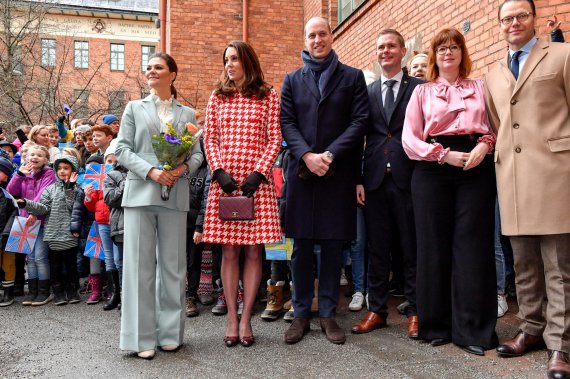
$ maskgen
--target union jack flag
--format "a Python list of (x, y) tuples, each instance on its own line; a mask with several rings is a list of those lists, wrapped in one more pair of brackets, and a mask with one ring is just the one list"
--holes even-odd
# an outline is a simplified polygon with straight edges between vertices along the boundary
[(96, 258), (103, 260), (105, 259), (105, 256), (103, 248), (102, 243), (98, 230), (98, 224), (94, 221), (89, 232), (88, 237), (85, 248), (84, 256)]
[(41, 222), (38, 220), (30, 226), (26, 226), (27, 217), (16, 216), (14, 220), (5, 250), (10, 252), (26, 254), (30, 254), (32, 252), (37, 239)]
[(87, 185), (92, 185), (93, 190), (102, 190), (103, 182), (108, 171), (112, 170), (112, 165), (103, 165), (96, 163), (91, 163), (86, 166), (84, 177), (83, 186), (84, 189)]

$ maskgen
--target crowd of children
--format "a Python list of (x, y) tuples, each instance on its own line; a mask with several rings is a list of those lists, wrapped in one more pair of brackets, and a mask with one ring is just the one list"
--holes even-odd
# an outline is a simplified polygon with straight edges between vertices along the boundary
[[(87, 304), (96, 304), (104, 300), (103, 310), (120, 309), (121, 295), (123, 238), (123, 211), (121, 204), (127, 169), (119, 164), (115, 155), (116, 137), (120, 126), (117, 116), (106, 114), (99, 125), (87, 119), (75, 119), (70, 122), (70, 129), (65, 127), (65, 117), (60, 117), (54, 126), (38, 125), (30, 128), (27, 134), (18, 129), (18, 139), (12, 143), (0, 140), (0, 186), (17, 199), (17, 209), (4, 194), (0, 192), (1, 269), (3, 295), (0, 299), (0, 307), (13, 305), (15, 297), (25, 295), (20, 301), (21, 305), (42, 306), (52, 301), (57, 305), (79, 303), (83, 294)], [(221, 254), (220, 246), (205, 245), (201, 242), (203, 221), (211, 174), (205, 160), (201, 167), (190, 175), (190, 209), (187, 219), (187, 291), (186, 316), (193, 317), (199, 315), (200, 305), (213, 305), (211, 312), (219, 316), (228, 312), (220, 276)], [(284, 314), (287, 321), (292, 321), (292, 304), (284, 298), (284, 289), (290, 286), (290, 272), (286, 261), (264, 261), (264, 278), (258, 298), (268, 303), (261, 317), (266, 320), (274, 320)], [(25, 217), (29, 226), (37, 220), (41, 222), (33, 250), (27, 255), (4, 251), (15, 216)], [(81, 183), (87, 165), (91, 163), (107, 164), (113, 167), (107, 172), (101, 190)], [(101, 241), (105, 259), (84, 256), (88, 235), (95, 221)], [(285, 145), (275, 164), (274, 174), (284, 180), (281, 171), (286, 169), (287, 151)], [(244, 299), (241, 286), (238, 295), (238, 309)], [(198, 127), (203, 125), (203, 114), (197, 111)], [(23, 294), (26, 277), (28, 292)], [(319, 308), (315, 298), (313, 311)]]
[[(12, 305), (15, 297), (25, 295), (20, 302), (23, 306), (41, 306), (53, 301), (56, 306), (81, 302), (80, 294), (90, 293), (87, 304), (96, 304), (104, 298), (103, 289), (106, 283), (108, 300), (102, 309), (107, 310), (118, 308), (120, 301), (120, 282), (122, 262), (122, 226), (121, 197), (125, 176), (125, 169), (118, 165), (114, 153), (114, 140), (118, 131), (118, 117), (106, 114), (103, 119), (109, 124), (96, 124), (89, 120), (79, 119), (71, 121), (71, 131), (65, 127), (65, 117), (60, 117), (54, 126), (38, 125), (19, 129), (14, 144), (3, 140), (0, 145), (0, 185), (11, 196), (0, 193), (1, 271), (3, 295), (0, 299), (0, 307)], [(26, 255), (5, 250), (16, 215), (25, 218), (25, 225), (30, 227), (39, 221), (40, 225), (33, 247)], [(113, 166), (102, 188), (95, 190), (92, 186), (83, 184), (85, 165), (90, 163), (109, 164)], [(99, 258), (85, 258), (84, 252), (89, 230), (95, 220), (105, 256), (104, 266)], [(81, 289), (80, 279), (88, 276)], [(24, 295), (24, 285), (26, 278), (28, 291)], [(10, 196), (18, 201), (16, 207)]]

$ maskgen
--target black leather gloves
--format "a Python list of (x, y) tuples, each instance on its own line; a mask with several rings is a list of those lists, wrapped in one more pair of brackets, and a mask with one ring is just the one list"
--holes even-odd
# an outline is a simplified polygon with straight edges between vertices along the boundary
[(260, 172), (254, 171), (248, 176), (241, 186), (242, 193), (247, 197), (251, 197), (265, 179), (265, 178)]
[(231, 176), (224, 170), (223, 169), (219, 169), (215, 171), (215, 178), (218, 182), (220, 186), (225, 193), (229, 194), (236, 190), (238, 187), (236, 180)]

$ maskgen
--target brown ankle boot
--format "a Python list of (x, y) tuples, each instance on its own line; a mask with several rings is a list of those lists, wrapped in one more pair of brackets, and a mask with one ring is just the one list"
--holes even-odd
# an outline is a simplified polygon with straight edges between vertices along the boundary
[(344, 332), (338, 325), (335, 319), (331, 317), (330, 318), (326, 318), (320, 317), (320, 323), (322, 331), (326, 334), (326, 338), (331, 342), (335, 344), (343, 344), (346, 340), (346, 336)]
[(285, 333), (284, 339), (287, 344), (294, 344), (302, 340), (305, 334), (310, 331), (310, 322), (308, 318), (295, 318), (289, 328)]

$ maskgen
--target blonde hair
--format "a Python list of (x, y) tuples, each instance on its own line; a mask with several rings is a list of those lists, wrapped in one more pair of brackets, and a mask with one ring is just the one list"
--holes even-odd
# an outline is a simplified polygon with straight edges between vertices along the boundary
[(63, 149), (62, 153), (62, 157), (63, 155), (72, 156), (76, 158), (78, 162), (78, 166), (81, 167), (83, 166), (82, 158), (80, 152), (76, 149), (72, 147), (67, 147)]
[(49, 131), (48, 127), (45, 125), (34, 125), (28, 134), (28, 139), (36, 143), (35, 138), (38, 133), (39, 135), (39, 132), (45, 129)]
[(28, 155), (31, 150), (38, 150), (42, 151), (45, 155), (48, 161), (50, 160), (50, 155), (49, 151), (45, 146), (33, 143), (28, 149)]
[(37, 144), (31, 140), (28, 140), (23, 143), (21, 148), (20, 150), (25, 148), (26, 149), (28, 150), (35, 145)]
[(412, 63), (416, 58), (423, 57), (426, 59), (426, 64), (428, 60), (428, 53), (424, 51), (420, 52), (414, 51), (413, 54), (407, 64), (408, 72), (412, 69), (411, 68)]
[(48, 130), (50, 133), (55, 132), (59, 132), (57, 126), (53, 125), (47, 125)]

